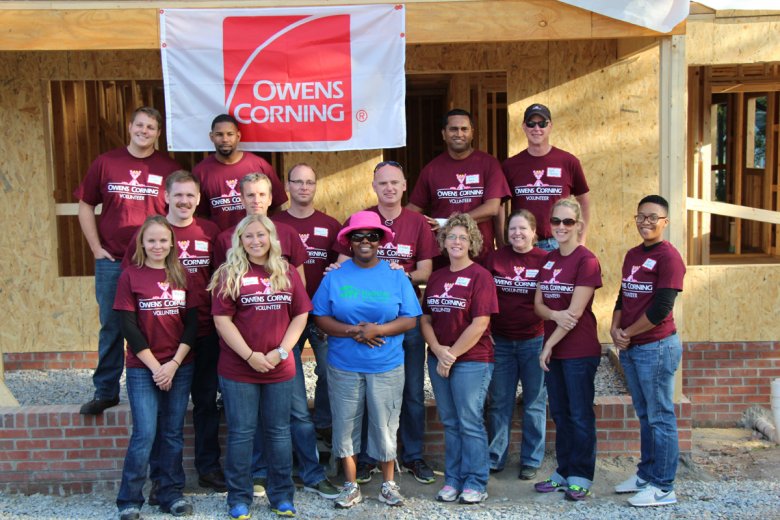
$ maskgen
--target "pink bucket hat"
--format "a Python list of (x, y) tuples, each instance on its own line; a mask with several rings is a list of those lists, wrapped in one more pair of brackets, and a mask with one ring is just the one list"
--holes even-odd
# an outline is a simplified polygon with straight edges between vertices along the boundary
[(392, 242), (394, 238), (394, 234), (392, 230), (382, 224), (378, 214), (370, 211), (362, 211), (354, 214), (350, 217), (350, 223), (340, 231), (337, 237), (338, 242), (349, 247), (350, 240), (348, 235), (356, 230), (367, 229), (374, 229), (383, 231), (384, 235), (380, 242), (382, 246)]

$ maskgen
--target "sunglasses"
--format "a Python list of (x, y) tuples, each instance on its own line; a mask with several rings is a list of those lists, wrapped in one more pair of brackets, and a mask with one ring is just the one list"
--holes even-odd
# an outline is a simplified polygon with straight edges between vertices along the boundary
[(398, 162), (392, 161), (385, 161), (378, 163), (374, 170), (374, 174), (380, 168), (386, 165), (389, 165), (395, 167), (399, 169), (403, 172), (403, 168), (402, 167)]
[(577, 222), (577, 220), (569, 218), (562, 219), (555, 217), (550, 218), (551, 226), (559, 226), (562, 222), (565, 227), (570, 227), (574, 226)]
[(367, 234), (359, 233), (353, 233), (349, 236), (351, 241), (357, 243), (361, 243), (365, 239), (372, 243), (379, 242), (382, 237), (383, 239), (384, 233), (376, 232), (365, 233)]
[(541, 128), (545, 128), (549, 125), (550, 121), (539, 121), (537, 122), (533, 121), (529, 121), (524, 124), (529, 128), (536, 128), (534, 127), (538, 126)]

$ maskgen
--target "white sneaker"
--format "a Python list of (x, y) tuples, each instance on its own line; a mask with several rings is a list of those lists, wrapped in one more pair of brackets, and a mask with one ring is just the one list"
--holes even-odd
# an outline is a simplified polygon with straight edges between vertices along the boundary
[(469, 489), (464, 489), (460, 496), (459, 502), (462, 504), (476, 504), (485, 501), (488, 497), (488, 492), (480, 492), (475, 490)]
[(625, 493), (638, 492), (644, 490), (648, 484), (648, 482), (641, 479), (636, 475), (634, 475), (624, 482), (614, 487), (616, 493)]
[(436, 494), (436, 500), (442, 502), (455, 502), (458, 498), (459, 492), (454, 487), (447, 485)]
[(675, 492), (673, 490), (666, 493), (652, 485), (647, 485), (644, 489), (628, 500), (631, 505), (637, 507), (650, 507), (670, 505), (677, 503)]

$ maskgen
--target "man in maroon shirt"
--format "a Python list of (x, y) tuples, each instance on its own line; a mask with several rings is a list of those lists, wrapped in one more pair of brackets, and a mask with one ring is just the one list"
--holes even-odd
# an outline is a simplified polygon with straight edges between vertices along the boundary
[[(141, 107), (134, 112), (129, 125), (130, 142), (128, 146), (101, 155), (94, 161), (74, 195), (79, 201), (78, 217), (82, 230), (95, 258), (95, 291), (101, 326), (98, 346), (99, 360), (93, 376), (95, 391), (94, 398), (79, 409), (81, 414), (100, 414), (107, 408), (119, 404), (120, 379), (124, 366), (124, 341), (121, 334), (119, 313), (113, 310), (118, 280), (121, 273), (120, 262), (125, 253), (132, 235), (149, 215), (166, 213), (162, 187), (168, 175), (180, 169), (179, 165), (162, 152), (155, 150), (154, 145), (161, 132), (162, 116), (155, 108)], [(95, 219), (95, 206), (102, 204), (101, 216), (98, 225)]]
[[(581, 245), (585, 244), (590, 213), (589, 204), (589, 188), (579, 161), (574, 155), (549, 145), (549, 139), (553, 126), (549, 109), (542, 104), (533, 104), (526, 109), (522, 126), (528, 141), (528, 149), (506, 160), (502, 165), (511, 193), (511, 210), (528, 209), (535, 217), (538, 224), (537, 231), (538, 241), (535, 245), (549, 252), (558, 248), (558, 243), (553, 237), (549, 222), (552, 208), (557, 201), (573, 194), (581, 206), (584, 223), (583, 229), (579, 237)], [(505, 211), (501, 210), (496, 221), (497, 225), (496, 234), (498, 246), (504, 246)]]
[(216, 117), (212, 123), (210, 137), (217, 151), (202, 161), (193, 169), (193, 173), (201, 184), (202, 199), (198, 209), (199, 214), (207, 215), (223, 230), (237, 224), (245, 215), (237, 187), (239, 180), (249, 173), (262, 173), (268, 177), (272, 186), (273, 205), (269, 208), (269, 214), (273, 214), (275, 210), (287, 201), (287, 196), (274, 170), (268, 162), (253, 153), (237, 150), (241, 137), (236, 119), (226, 113)]
[[(495, 234), (493, 220), (499, 213), (502, 200), (509, 199), (510, 193), (499, 162), (493, 157), (472, 147), (473, 135), (473, 126), (470, 113), (459, 108), (449, 112), (443, 119), (442, 136), (448, 150), (430, 162), (422, 171), (406, 207), (421, 214), (427, 206), (432, 205), (431, 217), (426, 217), (435, 232), (439, 227), (438, 219), (447, 219), (454, 212), (467, 213), (476, 221), (483, 236), (483, 249), (475, 260), (480, 264), (489, 252), (493, 251)], [(445, 259), (433, 267), (440, 268), (447, 264)]]

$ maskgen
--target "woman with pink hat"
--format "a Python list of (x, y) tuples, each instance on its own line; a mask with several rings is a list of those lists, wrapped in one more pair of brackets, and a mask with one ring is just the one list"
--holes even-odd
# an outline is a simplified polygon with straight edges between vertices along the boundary
[(404, 383), (404, 360), (403, 343), (404, 333), (412, 329), (422, 312), (413, 287), (403, 270), (394, 270), (377, 256), (378, 248), (391, 242), (394, 236), (392, 230), (381, 224), (378, 213), (364, 211), (353, 214), (348, 225), (341, 230), (336, 239), (343, 245), (351, 247), (354, 257), (326, 275), (313, 299), (316, 326), (329, 336), (328, 363), (328, 389), (333, 418), (333, 453), (342, 459), (346, 479), (344, 489), (335, 501), (336, 508), (349, 508), (363, 499), (356, 480), (356, 459), (361, 450), (361, 431), (364, 409), (368, 409), (368, 455), (380, 462), (384, 480), (378, 500), (392, 506), (402, 506), (404, 501), (394, 480), (394, 461), (396, 457), (396, 436), (399, 423)]

